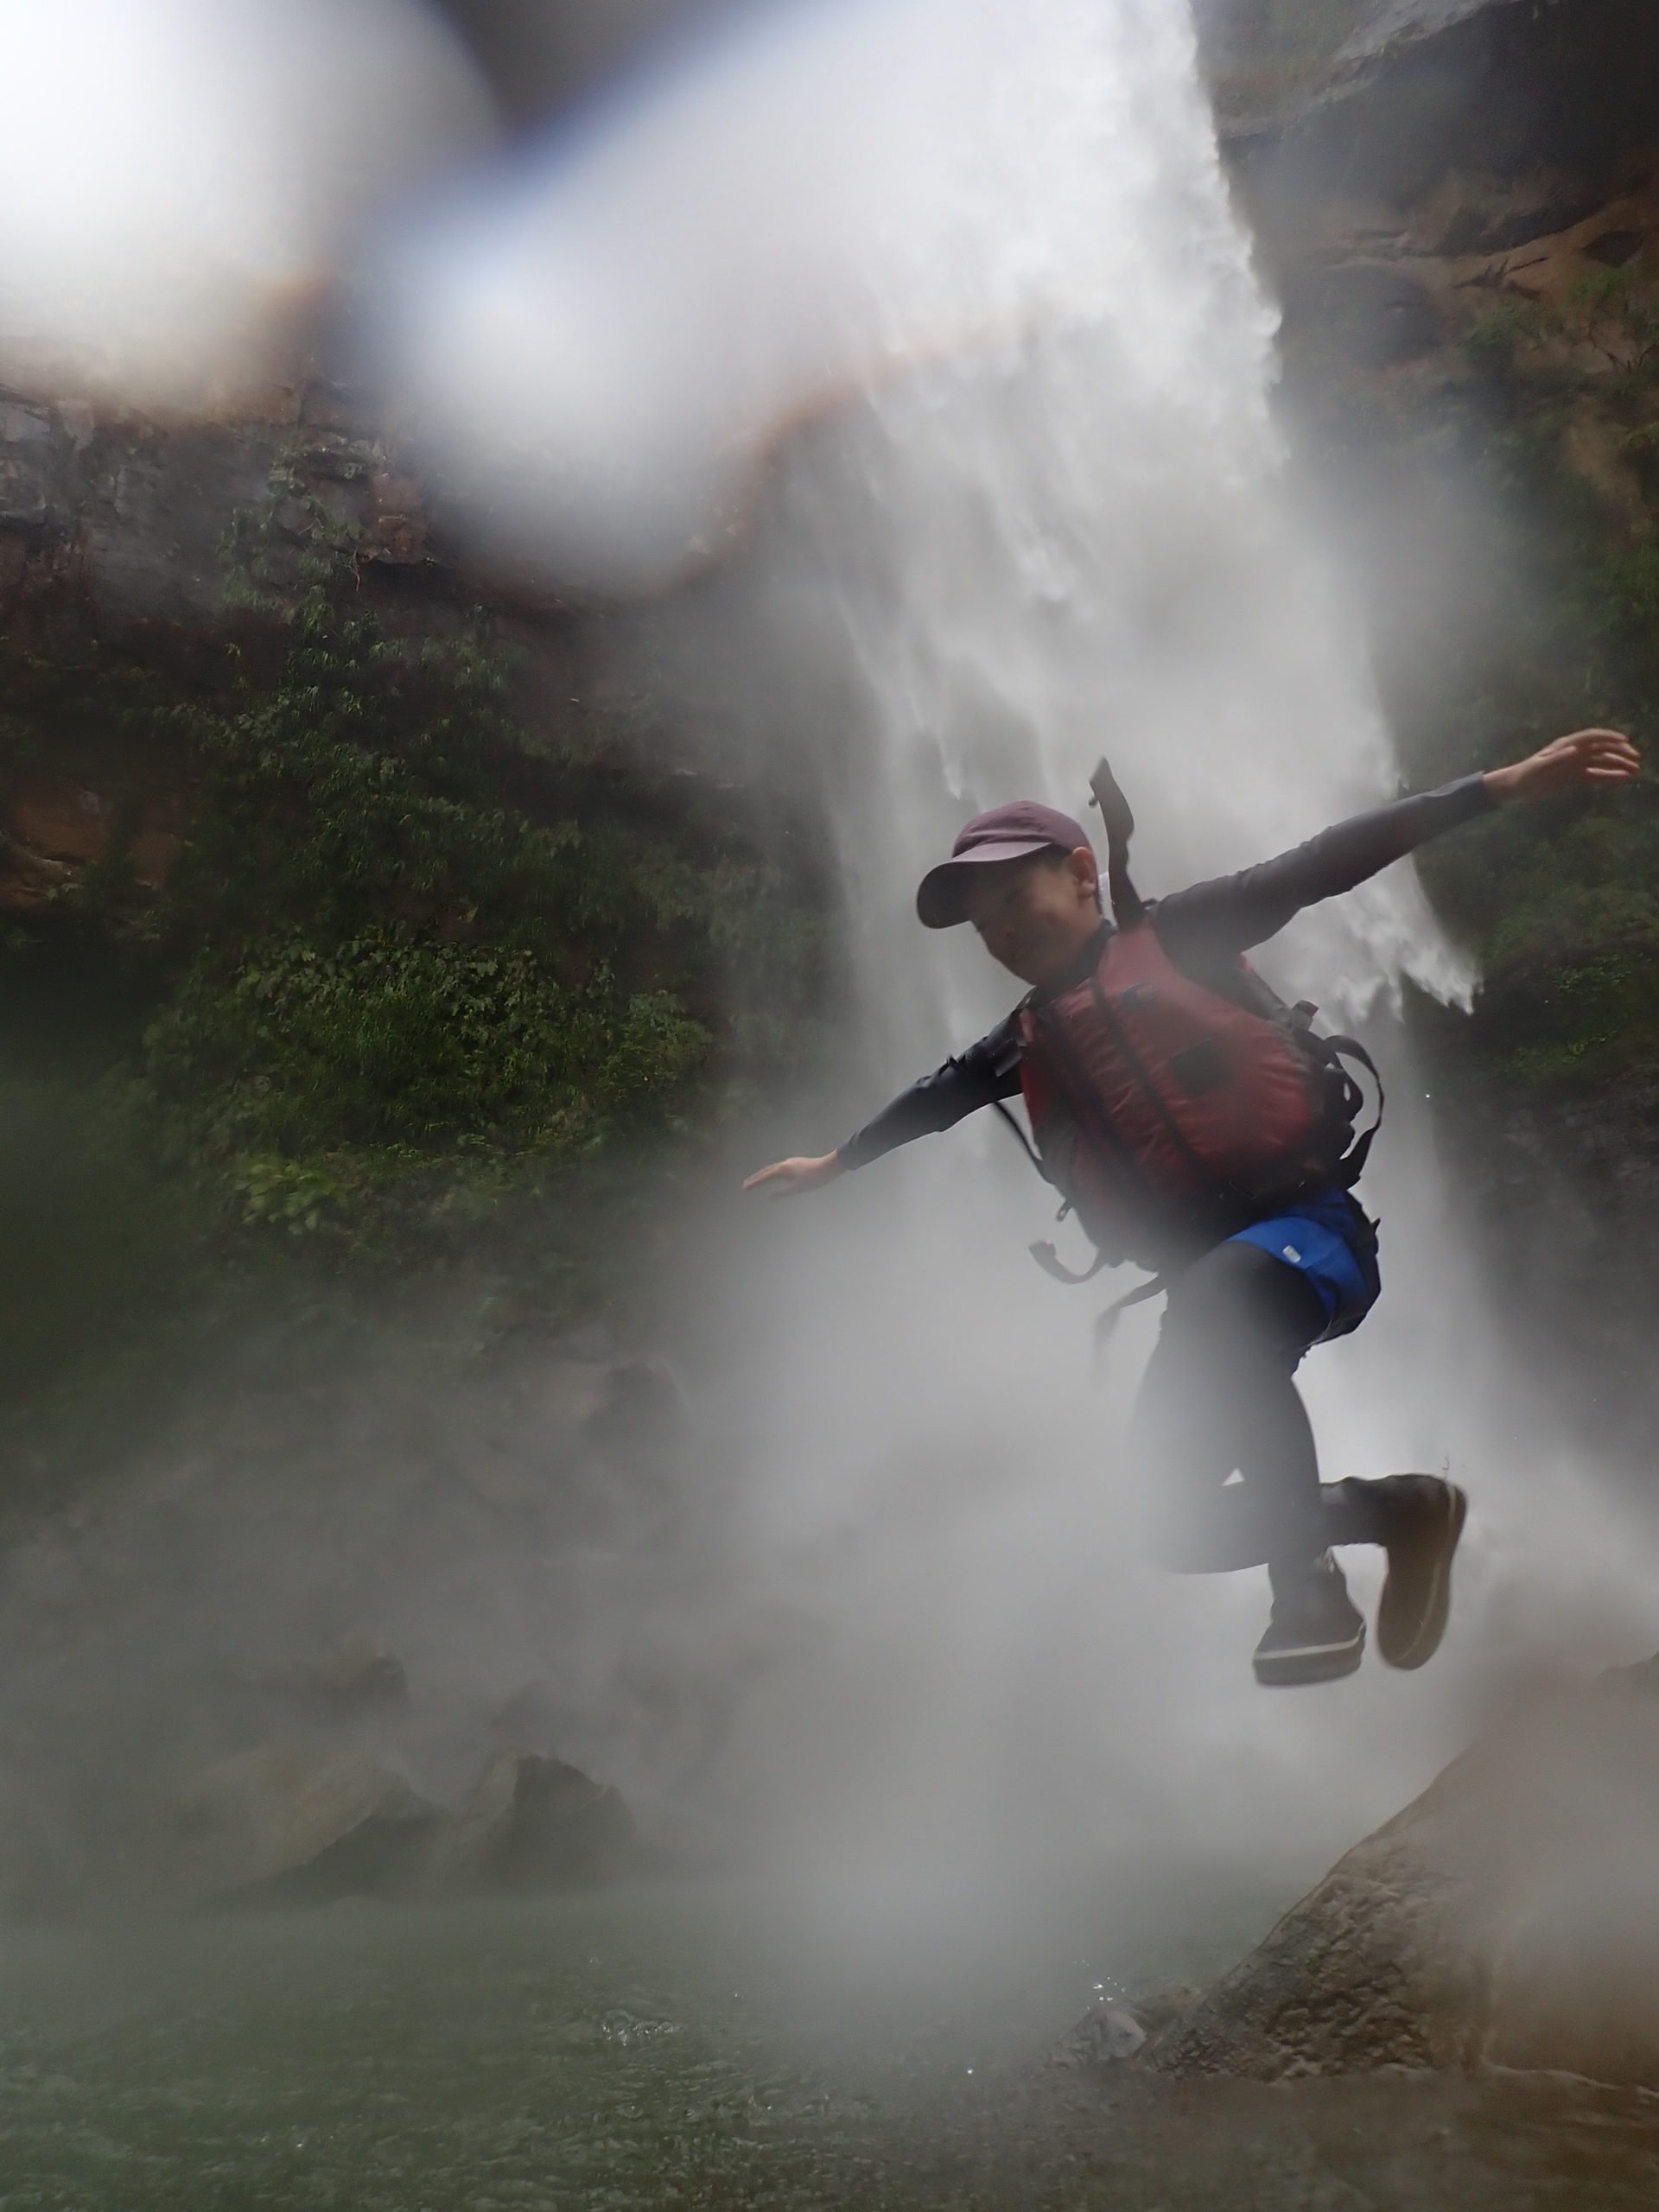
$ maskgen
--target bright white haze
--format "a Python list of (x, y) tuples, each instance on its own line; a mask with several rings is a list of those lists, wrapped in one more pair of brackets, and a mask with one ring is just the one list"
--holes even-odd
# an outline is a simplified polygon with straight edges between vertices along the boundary
[[(747, 10), (727, 35), (674, 49), (441, 225), (416, 229), (398, 262), (404, 305), (392, 353), (423, 404), (435, 444), (521, 543), (601, 582), (650, 582), (721, 546), (752, 491), (754, 461), (803, 411), (830, 397), (1044, 322), (1114, 317), (1128, 374), (1147, 391), (1177, 375), (1216, 324), (1218, 269), (1214, 176), (1172, 178), (1160, 124), (1141, 106), (1153, 73), (1130, 53), (1109, 5), (1085, 29), (1071, 9), (1011, 10), (958, 0), (781, 0)], [(1268, 325), (1259, 306), (1228, 330), (1247, 350), (1230, 375), (1256, 371)], [(1170, 249), (1206, 257), (1172, 294), (1162, 273)], [(1179, 34), (1178, 2), (1141, 11), (1155, 40)], [(1167, 294), (1154, 314), (1124, 312), (1152, 283)], [(1192, 84), (1182, 82), (1189, 135), (1203, 129)]]
[[(688, 708), (711, 703), (823, 798), (842, 859), (870, 1107), (976, 1033), (1015, 995), (964, 933), (925, 936), (911, 911), (914, 882), (969, 811), (1021, 791), (1080, 810), (1093, 760), (1107, 750), (1141, 818), (1135, 871), (1148, 894), (1262, 857), (1393, 789), (1394, 761), (1343, 598), (1291, 505), (1269, 407), (1274, 322), (1230, 206), (1182, 0), (833, 0), (760, 9), (716, 40), (686, 45), (439, 216), (405, 213), (385, 253), (396, 310), (382, 336), (444, 479), (512, 550), (588, 584), (700, 583), (642, 618), (647, 644)], [(552, 1605), (538, 1565), (505, 1561), (452, 1604), (421, 1604), (422, 1663), (591, 1684), (590, 1735), (567, 1748), (634, 1796), (697, 1802), (721, 1834), (769, 1838), (868, 1898), (886, 1880), (907, 1914), (1008, 1868), (1264, 1854), (1303, 1873), (1401, 1799), (1465, 1733), (1464, 1689), (1518, 1652), (1633, 1659), (1653, 1643), (1646, 1559), (1502, 1358), (1396, 1034), (1393, 1111), (1367, 1199), (1384, 1217), (1384, 1304), (1357, 1338), (1310, 1361), (1307, 1383), (1332, 1476), (1446, 1465), (1469, 1481), (1477, 1506), (1451, 1643), (1433, 1669), (1274, 1698), (1249, 1680), (1265, 1578), (1162, 1578), (1136, 1565), (1124, 1531), (1126, 1400), (1154, 1322), (1134, 1320), (1104, 1389), (1088, 1375), (1089, 1294), (1059, 1290), (1024, 1258), (1048, 1208), (1003, 1132), (964, 1128), (785, 1210), (740, 1216), (731, 1286), (707, 1252), (686, 1294), (728, 1306), (737, 1363), (704, 1405), (741, 1475), (742, 1512), (694, 1575), (678, 1560), (568, 1561)], [(266, 365), (270, 320), (415, 178), (485, 129), (479, 93), (429, 22), (391, 0), (0, 0), (10, 122), (0, 151), (0, 332), (126, 395), (200, 398)], [(1274, 982), (1345, 1018), (1386, 1007), (1403, 975), (1455, 999), (1470, 980), (1405, 868), (1298, 924), (1262, 961)], [(737, 1718), (679, 1764), (632, 1721), (620, 1684), (644, 1641), (662, 1675)], [(842, 1108), (804, 1103), (791, 1149), (821, 1151), (847, 1135)]]
[[(550, 188), (537, 219), (603, 241), (604, 279), (570, 321), (574, 353), (619, 363), (614, 408), (572, 406), (565, 445), (594, 486), (608, 481), (624, 525), (711, 514), (736, 458), (713, 436), (716, 420), (755, 450), (762, 372), (794, 404), (810, 390), (783, 367), (808, 329), (837, 375), (862, 362), (863, 396), (783, 448), (728, 567), (645, 625), (662, 667), (747, 722), (754, 742), (807, 763), (841, 840), (871, 1107), (986, 1027), (1019, 993), (963, 931), (931, 937), (914, 923), (913, 885), (969, 812), (1021, 791), (1081, 811), (1092, 761), (1107, 749), (1141, 817), (1136, 874), (1148, 894), (1263, 857), (1395, 789), (1395, 767), (1354, 624), (1290, 498), (1269, 406), (1274, 321), (1230, 206), (1185, 10), (1174, 0), (874, 0), (823, 12), (641, 92), (566, 175), (581, 219)], [(1421, 1783), (1471, 1726), (1470, 1696), (1516, 1662), (1639, 1656), (1651, 1638), (1652, 1575), (1500, 1352), (1398, 1031), (1382, 1019), (1377, 1040), (1395, 1078), (1388, 1138), (1365, 1195), (1384, 1220), (1385, 1302), (1361, 1335), (1310, 1360), (1306, 1379), (1332, 1476), (1448, 1466), (1471, 1484), (1478, 1506), (1452, 1640), (1434, 1669), (1276, 1698), (1254, 1688), (1248, 1654), (1266, 1615), (1265, 1575), (1170, 1579), (1133, 1559), (1122, 1439), (1152, 1316), (1127, 1325), (1106, 1386), (1089, 1376), (1090, 1295), (1048, 1283), (1023, 1254), (1050, 1207), (991, 1116), (748, 1224), (737, 1305), (751, 1361), (731, 1387), (748, 1486), (747, 1587), (796, 1611), (799, 1656), (764, 1680), (725, 1756), (722, 1787), (867, 1905), (885, 1886), (906, 1923), (1007, 1868), (1263, 1857), (1306, 1873)], [(1405, 868), (1303, 919), (1262, 957), (1273, 980), (1344, 1020), (1385, 1009), (1402, 974), (1455, 998), (1469, 981)], [(618, 466), (626, 421), (653, 461), (691, 451), (661, 504)], [(804, 1107), (789, 1148), (817, 1153), (848, 1135), (844, 1109)], [(1376, 1560), (1353, 1554), (1356, 1589), (1375, 1596)]]
[(6, 86), (6, 123), (0, 137), (0, 367), (14, 379), (143, 403), (196, 407), (255, 391), (282, 371), (285, 320), (348, 249), (358, 228), (443, 162), (485, 143), (489, 107), (462, 56), (416, 0), (0, 0), (0, 74)]

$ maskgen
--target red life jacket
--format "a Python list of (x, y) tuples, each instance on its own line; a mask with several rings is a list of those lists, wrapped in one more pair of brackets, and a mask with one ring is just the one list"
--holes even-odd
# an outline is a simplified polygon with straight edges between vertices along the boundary
[(1241, 1003), (1203, 985), (1178, 968), (1160, 945), (1150, 920), (1112, 931), (1091, 974), (1066, 990), (1020, 1009), (1021, 1085), (1042, 1172), (1064, 1194), (1108, 1263), (1129, 1257), (1161, 1268), (1186, 1241), (1230, 1234), (1281, 1198), (1357, 1175), (1363, 1151), (1341, 1172), (1359, 1092), (1334, 1057), (1334, 1040), (1313, 1037), (1306, 1026), (1313, 1008), (1284, 1008), (1241, 959), (1237, 963)]

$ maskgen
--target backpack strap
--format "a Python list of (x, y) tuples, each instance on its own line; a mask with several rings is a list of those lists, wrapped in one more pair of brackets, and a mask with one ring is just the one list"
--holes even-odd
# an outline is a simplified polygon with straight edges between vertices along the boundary
[(1315, 1009), (1304, 1001), (1292, 1009), (1292, 1015), (1306, 1043), (1331, 1065), (1337, 1067), (1354, 1090), (1354, 1108), (1357, 1111), (1362, 1101), (1359, 1087), (1340, 1065), (1342, 1059), (1351, 1059), (1367, 1071), (1376, 1090), (1376, 1108), (1369, 1126), (1358, 1135), (1336, 1163), (1336, 1179), (1344, 1188), (1351, 1190), (1362, 1175), (1383, 1116), (1387, 1096), (1376, 1061), (1362, 1042), (1342, 1033), (1318, 1036), (1308, 1026)]
[(1046, 1182), (1049, 1179), (1039, 1155), (1020, 1122), (1001, 1100), (992, 1100), (993, 1109), (1010, 1129), (1033, 1166)]
[(1097, 1371), (1103, 1367), (1122, 1313), (1128, 1308), (1147, 1301), (1166, 1292), (1170, 1287), (1168, 1276), (1161, 1273), (1140, 1285), (1103, 1310), (1095, 1321), (1093, 1331), (1095, 1357)]
[(1082, 1273), (1070, 1269), (1059, 1260), (1057, 1249), (1052, 1243), (1046, 1240), (1032, 1243), (1027, 1249), (1033, 1259), (1052, 1279), (1071, 1286), (1081, 1285), (1093, 1279), (1108, 1263), (1103, 1255), (1097, 1254), (1093, 1265)]
[(1135, 827), (1133, 813), (1104, 757), (1101, 758), (1090, 779), (1091, 804), (1101, 811), (1108, 847), (1108, 884), (1113, 916), (1121, 928), (1131, 929), (1145, 918), (1146, 909), (1128, 874), (1128, 845)]
[[(1037, 1262), (1052, 1278), (1069, 1285), (1080, 1285), (1091, 1280), (1108, 1262), (1098, 1254), (1093, 1265), (1081, 1274), (1068, 1268), (1060, 1261), (1055, 1244), (1045, 1240), (1032, 1243), (1027, 1249)], [(1039, 1156), (1020, 1123), (1001, 1101), (992, 1101), (994, 1109), (1010, 1129), (1035, 1169), (1046, 1182), (1052, 1182)], [(1060, 1219), (1071, 1210), (1069, 1202), (1061, 1209)]]

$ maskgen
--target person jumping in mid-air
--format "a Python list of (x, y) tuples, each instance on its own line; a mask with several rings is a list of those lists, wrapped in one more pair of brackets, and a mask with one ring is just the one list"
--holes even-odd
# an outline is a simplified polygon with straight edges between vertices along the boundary
[[(837, 1152), (774, 1163), (744, 1185), (785, 1197), (821, 1185), (913, 1139), (1022, 1093), (1042, 1170), (1075, 1210), (1107, 1265), (1129, 1259), (1155, 1270), (1168, 1307), (1136, 1402), (1134, 1449), (1150, 1484), (1159, 1556), (1179, 1572), (1219, 1572), (1267, 1563), (1274, 1604), (1253, 1662), (1259, 1681), (1277, 1685), (1332, 1680), (1359, 1666), (1366, 1634), (1331, 1548), (1373, 1542), (1388, 1555), (1376, 1632), (1382, 1657), (1398, 1669), (1421, 1667), (1439, 1646), (1447, 1616), (1452, 1564), (1467, 1506), (1456, 1485), (1419, 1473), (1321, 1484), (1314, 1440), (1293, 1375), (1307, 1350), (1356, 1329), (1379, 1294), (1375, 1228), (1351, 1193), (1370, 1142), (1353, 1135), (1360, 1094), (1338, 1055), (1364, 1057), (1351, 1040), (1319, 1038), (1306, 1007), (1285, 1008), (1242, 958), (1306, 906), (1349, 890), (1433, 837), (1503, 803), (1633, 779), (1640, 758), (1623, 734), (1591, 728), (1560, 738), (1525, 760), (1357, 816), (1262, 865), (1142, 905), (1124, 861), (1132, 819), (1103, 763), (1095, 789), (1107, 823), (1113, 921), (1103, 915), (1096, 860), (1083, 827), (1055, 809), (1021, 800), (977, 817), (919, 886), (917, 912), (930, 929), (971, 921), (994, 959), (1032, 988), (1005, 1022), (895, 1100)], [(1052, 1247), (1033, 1248), (1058, 1273)]]

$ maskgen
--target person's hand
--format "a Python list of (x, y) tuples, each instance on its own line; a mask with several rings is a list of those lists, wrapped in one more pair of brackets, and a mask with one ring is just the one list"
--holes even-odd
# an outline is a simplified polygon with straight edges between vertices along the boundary
[(1500, 802), (1550, 797), (1579, 786), (1625, 783), (1637, 777), (1641, 758), (1629, 737), (1618, 731), (1592, 728), (1561, 736), (1523, 760), (1486, 773), (1484, 782), (1494, 798)]
[(747, 1178), (742, 1186), (745, 1192), (761, 1189), (769, 1199), (789, 1198), (828, 1183), (844, 1172), (837, 1152), (817, 1158), (791, 1158), (766, 1167)]

